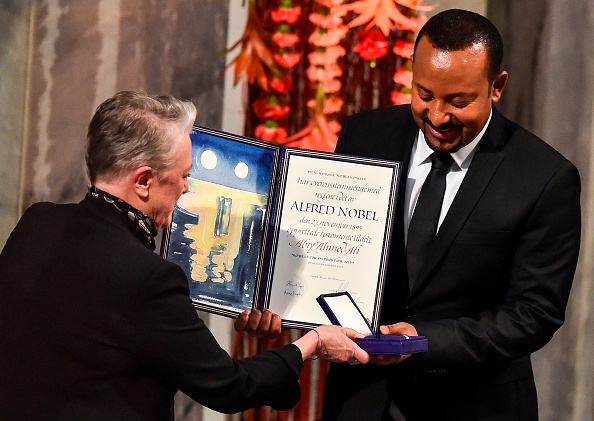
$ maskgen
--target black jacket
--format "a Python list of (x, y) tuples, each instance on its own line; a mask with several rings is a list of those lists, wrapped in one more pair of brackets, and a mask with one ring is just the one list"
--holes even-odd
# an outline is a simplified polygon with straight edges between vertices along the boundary
[(187, 278), (180, 267), (164, 260), (148, 248), (146, 239), (134, 224), (107, 203), (88, 196), (79, 204), (59, 205), (48, 203), (35, 204), (23, 215), (0, 255), (0, 419), (5, 420), (112, 420), (168, 420), (172, 413), (172, 399), (178, 388), (201, 404), (220, 412), (234, 413), (252, 406), (268, 405), (287, 410), (299, 400), (298, 376), (302, 364), (301, 353), (296, 346), (290, 345), (247, 359), (235, 361), (220, 347), (193, 307), (190, 299)]
[(492, 118), (457, 194), (442, 224), (419, 280), (409, 293), (403, 226), (406, 179), (412, 147), (418, 131), (409, 104), (361, 113), (347, 119), (338, 141), (337, 152), (402, 161), (403, 167), (381, 316), (383, 324), (405, 321), (416, 327), (419, 334), (428, 336), (429, 352), (414, 355), (403, 363), (385, 367), (332, 365), (330, 372), (324, 410), (324, 420), (380, 420), (392, 399), (409, 420), (528, 420), (537, 418), (536, 394), (529, 355), (547, 343), (562, 324), (579, 252), (580, 232), (580, 179), (576, 168), (550, 146), (493, 110)]

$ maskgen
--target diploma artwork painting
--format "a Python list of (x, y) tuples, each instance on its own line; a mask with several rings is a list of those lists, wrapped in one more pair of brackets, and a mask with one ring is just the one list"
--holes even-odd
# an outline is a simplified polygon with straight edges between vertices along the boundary
[(191, 135), (193, 158), (193, 167), (188, 179), (189, 191), (180, 197), (175, 209), (170, 230), (166, 258), (180, 265), (190, 280), (190, 297), (196, 304), (215, 305), (224, 313), (228, 310), (230, 316), (252, 307), (259, 258), (262, 247), (264, 224), (275, 162), (275, 151), (261, 146), (254, 146), (246, 142), (224, 141), (216, 134), (205, 131), (193, 131)]

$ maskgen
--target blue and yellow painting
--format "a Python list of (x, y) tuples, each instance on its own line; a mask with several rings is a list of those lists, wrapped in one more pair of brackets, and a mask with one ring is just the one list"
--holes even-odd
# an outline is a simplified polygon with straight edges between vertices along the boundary
[(186, 273), (190, 282), (190, 296), (194, 302), (240, 310), (252, 308), (264, 231), (265, 220), (275, 162), (276, 150), (258, 144), (238, 140), (233, 137), (206, 129), (196, 128), (191, 134), (193, 158), (193, 167), (188, 180), (189, 191), (180, 197), (173, 215), (166, 258), (180, 265)]

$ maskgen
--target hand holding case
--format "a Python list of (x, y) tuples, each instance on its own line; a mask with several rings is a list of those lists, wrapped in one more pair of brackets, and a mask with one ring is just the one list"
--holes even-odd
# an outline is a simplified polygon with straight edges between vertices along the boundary
[(317, 300), (332, 324), (351, 328), (367, 336), (365, 338), (353, 339), (361, 348), (370, 354), (379, 355), (403, 355), (428, 351), (428, 342), (425, 336), (400, 336), (375, 334), (372, 330), (370, 325), (349, 293), (345, 291), (343, 292), (324, 294), (320, 295)]

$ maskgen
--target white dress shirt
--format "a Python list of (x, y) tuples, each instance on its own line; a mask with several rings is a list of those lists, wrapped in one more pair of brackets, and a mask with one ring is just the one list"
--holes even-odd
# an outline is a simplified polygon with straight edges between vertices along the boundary
[[(411, 152), (411, 159), (408, 171), (405, 195), (405, 208), (407, 211), (404, 216), (405, 232), (405, 242), (407, 238), (408, 229), (421, 188), (431, 169), (431, 164), (430, 155), (434, 152), (427, 144), (423, 133), (420, 129)], [(446, 215), (465, 176), (476, 151), (476, 149), (488, 126), (492, 115), (492, 110), (487, 121), (487, 122), (481, 131), (474, 140), (451, 155), (454, 160), (454, 163), (446, 175), (446, 188), (438, 224), (438, 230)]]

